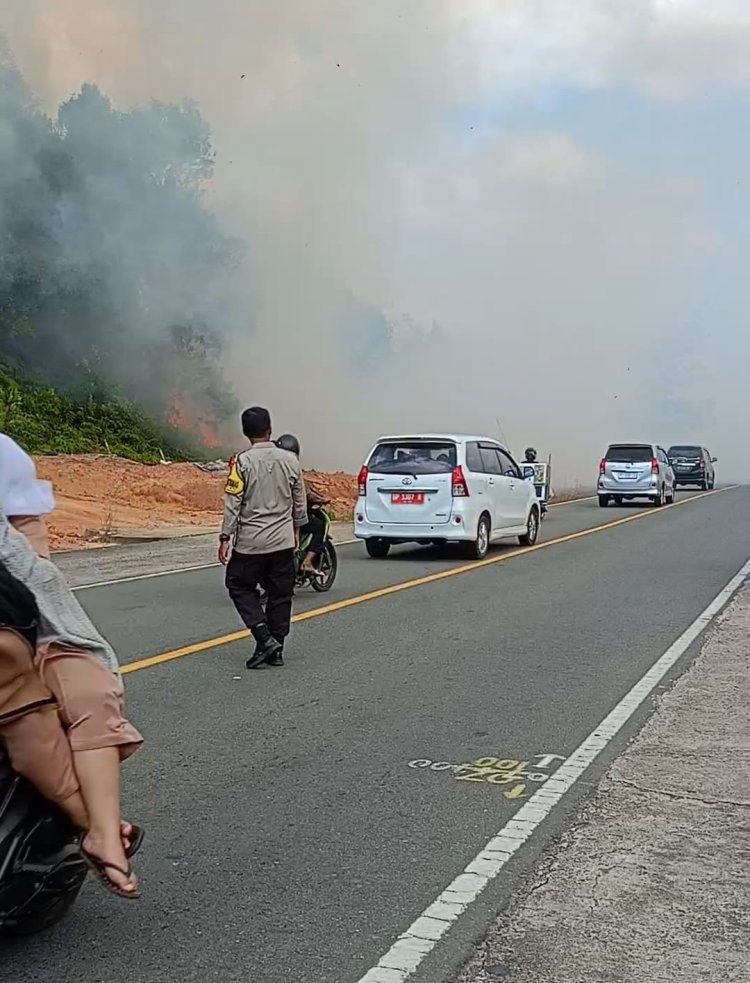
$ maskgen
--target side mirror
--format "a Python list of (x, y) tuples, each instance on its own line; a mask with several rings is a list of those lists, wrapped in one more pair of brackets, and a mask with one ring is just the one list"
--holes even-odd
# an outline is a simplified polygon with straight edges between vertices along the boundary
[(714, 457), (711, 458), (711, 464), (716, 463), (718, 462), (718, 458)]

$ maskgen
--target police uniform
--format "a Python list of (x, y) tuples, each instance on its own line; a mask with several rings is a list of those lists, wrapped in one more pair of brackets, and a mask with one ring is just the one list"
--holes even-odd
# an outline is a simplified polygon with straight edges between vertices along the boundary
[[(233, 551), (227, 566), (226, 585), (230, 596), (243, 622), (257, 637), (256, 628), (266, 625), (272, 637), (282, 644), (289, 633), (295, 574), (294, 553), (296, 542), (295, 531), (307, 522), (306, 492), (298, 459), (268, 440), (254, 444), (230, 461), (230, 474), (225, 487), (224, 519), (220, 538), (233, 541)], [(258, 586), (263, 586), (267, 594), (265, 613), (260, 602)]]

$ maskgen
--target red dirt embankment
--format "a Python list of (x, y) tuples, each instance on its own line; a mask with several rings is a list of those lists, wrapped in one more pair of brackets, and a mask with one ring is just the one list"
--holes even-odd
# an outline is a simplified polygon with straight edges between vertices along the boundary
[[(39, 477), (53, 482), (57, 508), (49, 518), (52, 547), (58, 550), (90, 546), (105, 543), (115, 530), (154, 529), (171, 526), (219, 526), (222, 505), (223, 488), (227, 471), (208, 471), (189, 463), (146, 465), (115, 457), (92, 455), (61, 455), (36, 458)], [(356, 477), (343, 473), (326, 474), (312, 471), (304, 475), (314, 489), (330, 499), (334, 514), (340, 518), (349, 518), (357, 496)]]

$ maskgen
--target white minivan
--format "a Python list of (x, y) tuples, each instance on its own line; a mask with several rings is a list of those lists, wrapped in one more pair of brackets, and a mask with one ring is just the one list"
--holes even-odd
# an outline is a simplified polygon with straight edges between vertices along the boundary
[(424, 544), (463, 543), (472, 558), (484, 559), (491, 544), (505, 538), (517, 537), (522, 545), (534, 545), (539, 534), (540, 510), (533, 483), (524, 479), (518, 466), (506, 448), (492, 438), (464, 435), (430, 434), (422, 435), (382, 437), (373, 448), (359, 474), (359, 494), (354, 517), (354, 535), (364, 541), (370, 557), (384, 558), (394, 544), (412, 542)]

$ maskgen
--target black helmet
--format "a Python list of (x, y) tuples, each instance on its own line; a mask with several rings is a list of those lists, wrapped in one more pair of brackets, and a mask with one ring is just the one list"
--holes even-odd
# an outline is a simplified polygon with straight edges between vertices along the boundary
[(290, 452), (299, 457), (300, 451), (300, 445), (298, 440), (293, 434), (282, 434), (275, 442), (277, 447)]
[(525, 456), (527, 461), (535, 461), (538, 455), (536, 449), (532, 447), (527, 447), (525, 450)]

